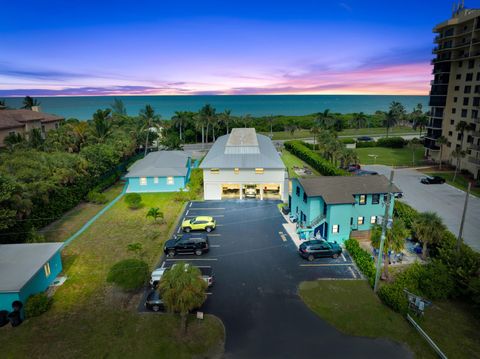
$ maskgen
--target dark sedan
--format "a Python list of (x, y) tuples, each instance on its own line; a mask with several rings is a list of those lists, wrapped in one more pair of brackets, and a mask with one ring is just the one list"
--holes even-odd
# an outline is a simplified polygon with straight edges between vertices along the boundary
[(315, 258), (327, 257), (338, 258), (342, 252), (342, 249), (337, 243), (320, 240), (310, 240), (302, 243), (299, 247), (299, 252), (300, 256), (312, 262)]
[(154, 289), (152, 289), (147, 296), (146, 302), (145, 303), (145, 307), (150, 310), (157, 312), (161, 310), (163, 311), (165, 308), (164, 303), (159, 294), (158, 290)]
[(368, 136), (359, 136), (358, 138), (357, 136), (357, 141), (365, 141), (363, 142), (373, 141), (373, 138)]
[(445, 183), (445, 179), (439, 176), (428, 176), (421, 179), (421, 183), (426, 184), (441, 184)]

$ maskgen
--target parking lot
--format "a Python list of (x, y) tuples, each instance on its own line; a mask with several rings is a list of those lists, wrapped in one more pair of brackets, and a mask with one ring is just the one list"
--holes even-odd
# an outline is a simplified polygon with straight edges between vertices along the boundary
[(377, 339), (373, 347), (371, 339), (345, 336), (308, 310), (297, 294), (297, 287), (301, 281), (321, 279), (361, 279), (360, 275), (348, 254), (344, 252), (338, 259), (324, 258), (309, 262), (299, 256), (295, 245), (283, 228), (284, 219), (277, 208), (278, 201), (232, 200), (226, 201), (192, 202), (187, 205), (182, 218), (192, 218), (196, 216), (213, 216), (217, 222), (217, 228), (209, 234), (210, 252), (201, 256), (189, 255), (178, 255), (172, 258), (163, 258), (159, 265), (167, 266), (181, 260), (197, 265), (214, 267), (215, 283), (208, 291), (208, 297), (202, 309), (221, 318), (226, 328), (226, 357), (276, 357), (312, 357), (312, 344), (322, 338), (330, 342), (322, 350), (322, 357), (338, 357), (339, 346), (344, 357), (358, 357), (388, 355), (393, 358), (409, 356), (400, 345)]

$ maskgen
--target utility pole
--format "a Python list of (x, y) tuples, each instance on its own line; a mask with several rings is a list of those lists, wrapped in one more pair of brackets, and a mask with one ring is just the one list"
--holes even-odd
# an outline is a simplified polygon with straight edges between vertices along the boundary
[(462, 241), (463, 230), (466, 214), (467, 209), (468, 205), (468, 201), (471, 189), (471, 182), (468, 183), (468, 187), (466, 193), (466, 194), (463, 211), (461, 221), (459, 232), (457, 240), (457, 252), (461, 251), (460, 250), (460, 246)]
[(394, 171), (392, 170), (390, 174), (389, 186), (388, 191), (384, 217), (382, 223), (382, 230), (378, 256), (376, 269), (376, 273), (374, 287), (374, 292), (377, 292), (378, 288), (378, 285), (382, 268), (382, 261), (384, 245), (388, 223), (389, 217), (390, 205), (392, 197), (392, 189), (393, 183)]

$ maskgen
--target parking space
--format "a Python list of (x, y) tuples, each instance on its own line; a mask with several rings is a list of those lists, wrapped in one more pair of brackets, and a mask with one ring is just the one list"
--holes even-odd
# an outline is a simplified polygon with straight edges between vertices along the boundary
[[(226, 357), (310, 357), (311, 353), (308, 349), (316, 336), (325, 334), (332, 342), (321, 355), (329, 357), (336, 355), (336, 347), (345, 345), (345, 339), (349, 343), (344, 354), (349, 357), (358, 357), (360, 353), (370, 352), (371, 341), (364, 338), (347, 337), (322, 321), (306, 307), (297, 294), (297, 289), (300, 282), (305, 280), (330, 279), (360, 279), (361, 277), (347, 252), (335, 259), (331, 258), (316, 259), (312, 263), (298, 256), (297, 248), (282, 226), (285, 221), (278, 211), (278, 201), (234, 200), (221, 201), (191, 202), (186, 208), (181, 219), (196, 216), (213, 216), (217, 222), (217, 228), (209, 234), (210, 251), (202, 256), (188, 255), (178, 255), (172, 258), (164, 258), (160, 264), (167, 266), (181, 260), (197, 265), (214, 267), (215, 283), (209, 290), (209, 294), (202, 310), (220, 316), (226, 327)], [(382, 343), (375, 349), (375, 353), (391, 354), (388, 343)], [(316, 333), (309, 336), (305, 333)]]

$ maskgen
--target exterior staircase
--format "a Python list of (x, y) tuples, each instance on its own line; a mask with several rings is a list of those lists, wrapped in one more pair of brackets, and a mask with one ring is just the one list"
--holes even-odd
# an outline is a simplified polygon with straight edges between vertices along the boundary
[(315, 228), (322, 223), (325, 219), (325, 215), (323, 213), (313, 219), (310, 224), (311, 227), (314, 228)]

